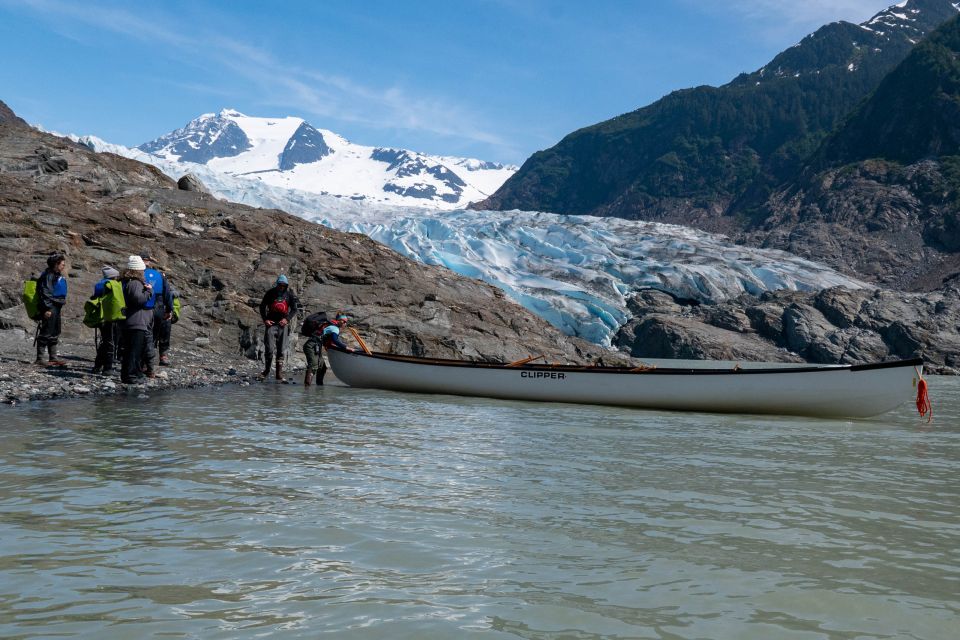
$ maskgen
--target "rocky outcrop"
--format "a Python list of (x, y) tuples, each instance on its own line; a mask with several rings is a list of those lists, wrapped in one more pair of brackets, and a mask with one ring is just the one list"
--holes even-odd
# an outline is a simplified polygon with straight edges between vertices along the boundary
[(683, 305), (662, 292), (643, 292), (629, 303), (635, 316), (617, 335), (616, 344), (638, 358), (676, 358), (857, 364), (893, 359), (922, 357), (933, 371), (956, 374), (960, 368), (960, 287), (947, 287), (943, 291), (931, 294), (911, 294), (879, 289), (854, 290), (837, 288), (816, 292), (781, 291), (768, 293), (760, 297), (746, 296), (715, 305)]
[[(276, 210), (263, 210), (217, 200), (197, 191), (183, 190), (152, 167), (110, 154), (96, 154), (81, 145), (5, 121), (0, 124), (0, 351), (28, 358), (35, 324), (28, 320), (18, 298), (23, 280), (42, 269), (46, 255), (54, 251), (64, 252), (68, 260), (71, 291), (64, 315), (64, 340), (68, 343), (92, 343), (94, 333), (80, 323), (82, 307), (104, 264), (122, 265), (130, 254), (150, 251), (182, 294), (185, 306), (181, 321), (174, 327), (174, 348), (238, 357), (257, 357), (261, 331), (257, 308), (263, 293), (281, 272), (286, 274), (308, 311), (348, 309), (366, 340), (376, 350), (443, 357), (510, 361), (541, 353), (551, 361), (586, 362), (610, 353), (596, 345), (568, 337), (509, 300), (497, 289), (440, 268), (414, 263), (363, 235), (337, 232)], [(52, 174), (36, 172), (39, 148), (67, 162), (65, 170)]]
[(740, 240), (748, 244), (780, 249), (825, 263), (838, 270), (890, 288), (920, 291), (936, 290), (960, 276), (960, 192), (957, 187), (955, 162), (944, 160), (926, 160), (905, 166), (881, 160), (868, 160), (840, 168), (826, 170), (796, 185), (773, 194), (765, 206), (765, 219), (762, 225), (739, 236)]

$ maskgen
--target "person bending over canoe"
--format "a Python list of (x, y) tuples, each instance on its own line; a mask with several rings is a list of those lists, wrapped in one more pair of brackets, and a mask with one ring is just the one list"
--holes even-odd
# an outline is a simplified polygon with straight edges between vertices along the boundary
[(303, 334), (309, 336), (304, 345), (303, 349), (307, 362), (307, 367), (304, 379), (304, 386), (311, 386), (316, 375), (316, 385), (323, 385), (323, 379), (327, 370), (322, 354), (322, 348), (333, 346), (350, 352), (354, 351), (340, 340), (340, 330), (347, 325), (349, 318), (345, 313), (337, 313), (332, 321), (310, 321), (321, 314), (309, 317), (305, 320)]
[(299, 300), (289, 288), (288, 278), (282, 274), (277, 278), (274, 287), (267, 291), (262, 300), (259, 308), (261, 317), (266, 328), (264, 339), (265, 349), (264, 353), (265, 367), (260, 377), (265, 378), (269, 375), (273, 358), (276, 357), (276, 380), (282, 380), (283, 360), (289, 345), (289, 334), (288, 325), (290, 321), (299, 311)]

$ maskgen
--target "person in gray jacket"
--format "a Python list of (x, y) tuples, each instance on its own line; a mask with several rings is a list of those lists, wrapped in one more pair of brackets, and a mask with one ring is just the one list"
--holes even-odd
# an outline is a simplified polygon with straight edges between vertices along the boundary
[(153, 298), (152, 287), (144, 281), (145, 264), (140, 256), (130, 255), (121, 280), (123, 289), (126, 318), (123, 322), (123, 354), (121, 374), (121, 382), (125, 384), (139, 384), (145, 380), (141, 367), (141, 360), (146, 344), (147, 334), (153, 322), (153, 308), (147, 308), (148, 302)]

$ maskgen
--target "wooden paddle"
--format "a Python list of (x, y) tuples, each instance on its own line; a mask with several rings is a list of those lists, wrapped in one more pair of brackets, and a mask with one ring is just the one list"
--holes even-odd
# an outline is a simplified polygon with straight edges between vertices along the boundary
[(542, 355), (537, 355), (535, 356), (531, 356), (527, 358), (515, 361), (505, 365), (509, 367), (514, 367), (521, 366), (528, 363), (533, 361), (545, 357)]
[(363, 351), (368, 355), (372, 353), (363, 339), (357, 331), (357, 330), (352, 327), (347, 327), (352, 334)]

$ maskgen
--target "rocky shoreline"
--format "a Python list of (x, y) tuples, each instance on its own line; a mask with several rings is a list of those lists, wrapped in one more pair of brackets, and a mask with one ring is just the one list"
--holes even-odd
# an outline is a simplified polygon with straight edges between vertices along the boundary
[[(175, 347), (170, 351), (172, 365), (157, 368), (156, 376), (136, 385), (122, 384), (116, 371), (112, 375), (92, 374), (94, 354), (92, 345), (67, 344), (62, 347), (64, 366), (38, 366), (24, 354), (0, 358), (0, 403), (16, 406), (35, 401), (71, 398), (118, 396), (145, 398), (154, 392), (231, 385), (247, 386), (257, 383), (262, 364), (242, 357), (229, 357), (210, 352), (201, 352)], [(294, 366), (284, 373), (284, 384), (300, 384), (303, 370), (294, 359)], [(335, 379), (329, 370), (326, 376), (327, 383)]]
[(33, 401), (111, 395), (140, 397), (147, 396), (150, 392), (233, 384), (247, 385), (256, 379), (254, 362), (246, 366), (236, 361), (230, 363), (221, 358), (205, 359), (175, 349), (171, 354), (177, 359), (172, 366), (162, 368), (156, 372), (156, 377), (138, 385), (121, 384), (118, 373), (111, 376), (91, 373), (93, 348), (88, 355), (67, 355), (63, 358), (67, 364), (59, 367), (39, 366), (24, 358), (0, 358), (0, 402), (9, 405), (18, 405)]

